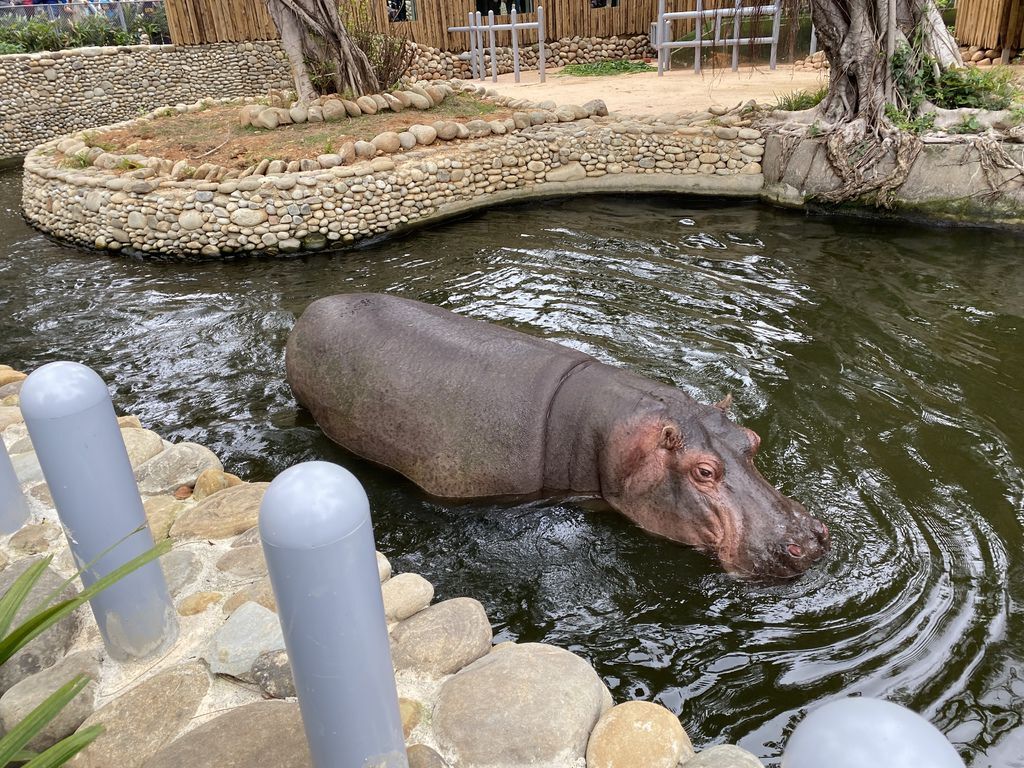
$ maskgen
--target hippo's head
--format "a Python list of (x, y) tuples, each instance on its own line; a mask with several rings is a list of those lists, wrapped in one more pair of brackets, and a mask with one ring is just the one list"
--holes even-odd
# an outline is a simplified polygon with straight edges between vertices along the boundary
[(717, 557), (726, 570), (737, 575), (758, 578), (790, 578), (801, 574), (830, 549), (829, 530), (799, 503), (781, 494), (760, 475), (753, 462), (761, 441), (757, 434), (732, 422), (725, 413), (727, 402), (714, 407), (699, 404), (680, 394), (678, 399), (663, 396), (641, 406), (632, 417), (616, 425), (602, 461), (602, 494), (611, 505), (650, 532), (699, 548)]

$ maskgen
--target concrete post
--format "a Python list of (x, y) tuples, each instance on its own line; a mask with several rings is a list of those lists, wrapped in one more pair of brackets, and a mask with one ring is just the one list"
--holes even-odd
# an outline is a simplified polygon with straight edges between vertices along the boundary
[[(54, 362), (37, 369), (25, 381), (20, 392), (20, 405), (38, 459), (85, 586), (93, 583), (154, 546), (133, 472), (104, 380), (86, 366), (72, 362)], [(135, 660), (165, 651), (177, 637), (176, 615), (159, 562), (151, 561), (89, 600), (108, 653), (117, 660)]]
[(262, 500), (259, 516), (260, 533), (314, 767), (318, 768), (408, 768), (406, 756), (367, 497), (355, 476), (335, 464), (314, 461), (293, 466), (274, 479)]
[(11, 461), (3, 442), (0, 439), (0, 534), (11, 534), (19, 530), (29, 516), (29, 510)]

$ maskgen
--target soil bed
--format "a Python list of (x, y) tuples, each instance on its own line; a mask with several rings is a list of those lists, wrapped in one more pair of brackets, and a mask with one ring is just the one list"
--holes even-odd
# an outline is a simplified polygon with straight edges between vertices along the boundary
[(108, 151), (159, 157), (174, 161), (185, 160), (191, 164), (214, 163), (229, 169), (243, 169), (267, 158), (291, 161), (336, 152), (347, 141), (368, 140), (385, 131), (400, 132), (417, 123), (429, 124), (438, 120), (465, 122), (475, 119), (500, 120), (511, 116), (511, 112), (467, 94), (460, 93), (449, 97), (441, 104), (429, 110), (407, 109), (400, 113), (389, 111), (331, 122), (291, 124), (272, 130), (239, 126), (239, 106), (216, 106), (197, 112), (179, 114), (96, 135), (92, 143)]

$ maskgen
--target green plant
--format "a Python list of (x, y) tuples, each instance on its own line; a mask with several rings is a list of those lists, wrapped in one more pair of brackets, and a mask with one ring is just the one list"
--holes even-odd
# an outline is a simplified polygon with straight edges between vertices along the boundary
[(66, 156), (62, 162), (63, 167), (74, 168), (79, 169), (88, 167), (92, 164), (86, 152), (82, 151), (75, 154)]
[(826, 96), (828, 92), (827, 86), (823, 86), (815, 91), (799, 90), (786, 94), (781, 95), (775, 94), (776, 98), (774, 109), (785, 111), (800, 111), (810, 109), (818, 105)]
[(816, 121), (808, 127), (808, 135), (813, 138), (820, 136), (822, 133), (822, 129), (818, 121)]
[(136, 170), (143, 167), (141, 163), (126, 158), (122, 158), (115, 167), (117, 170), (125, 172), (128, 171)]
[(323, 150), (322, 154), (333, 154), (335, 151), (335, 146), (334, 142), (333, 137), (327, 139), (324, 143), (322, 148)]
[[(98, 580), (72, 598), (58, 600), (59, 596), (78, 574), (67, 580), (44, 600), (42, 604), (18, 626), (11, 628), (15, 617), (52, 560), (52, 555), (31, 563), (0, 599), (0, 664), (6, 663), (29, 642), (108, 587), (130, 573), (169, 551), (171, 542), (167, 539)], [(94, 740), (102, 731), (102, 726), (92, 726), (70, 735), (37, 755), (24, 748), (89, 682), (85, 676), (78, 676), (54, 692), (0, 739), (0, 768), (15, 762), (24, 763), (24, 768), (54, 768), (62, 765)]]
[(1012, 82), (1012, 74), (1010, 70), (1002, 67), (996, 67), (987, 70), (979, 68), (958, 68), (946, 70), (933, 84), (928, 93), (929, 99), (938, 106), (950, 109), (967, 107), (996, 110), (1009, 108), (1018, 92)]
[(960, 134), (973, 134), (982, 132), (984, 129), (975, 115), (968, 115), (963, 117), (961, 123), (947, 129), (947, 133)]
[(1024, 123), (1024, 105), (1020, 104), (1016, 104), (1011, 107), (1010, 112), (1010, 118), (1014, 125), (1019, 125)]
[(19, 44), (4, 41), (0, 41), (0, 55), (25, 53), (25, 50)]
[[(348, 0), (339, 6), (339, 15), (351, 38), (367, 57), (373, 69), (382, 90), (388, 90), (398, 83), (413, 62), (417, 50), (404, 35), (384, 34), (377, 31), (373, 18), (369, 0)], [(314, 85), (320, 93), (326, 92), (320, 88), (326, 74), (333, 78), (333, 73), (318, 72), (315, 77), (311, 70)], [(333, 89), (333, 81), (329, 84)], [(317, 82), (317, 76), (321, 82)]]
[(933, 129), (935, 124), (936, 112), (929, 112), (912, 117), (912, 118), (892, 104), (888, 102), (885, 106), (885, 114), (896, 126), (902, 130), (916, 134), (920, 134)]
[(634, 61), (623, 59), (621, 60), (596, 62), (592, 63), (572, 64), (566, 66), (561, 70), (560, 75), (589, 77), (590, 76), (607, 76), (655, 71), (655, 68), (641, 61)]

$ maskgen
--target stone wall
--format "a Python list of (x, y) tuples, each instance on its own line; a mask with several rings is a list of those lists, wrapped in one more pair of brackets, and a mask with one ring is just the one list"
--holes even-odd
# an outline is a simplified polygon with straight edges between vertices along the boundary
[[(429, 123), (409, 127), (410, 148), (400, 141), (386, 151), (383, 142), (361, 142), (379, 156), (325, 167), (313, 157), (297, 171), (263, 169), (240, 178), (175, 179), (169, 161), (142, 158), (146, 167), (118, 172), (117, 157), (104, 157), (101, 149), (84, 150), (88, 135), (48, 143), (31, 152), (25, 160), (23, 204), (26, 216), (38, 227), (62, 239), (88, 246), (180, 258), (216, 257), (255, 252), (283, 253), (321, 248), (332, 242), (349, 243), (507, 200), (588, 192), (663, 191), (754, 197), (760, 192), (764, 138), (741, 112), (666, 114), (639, 119), (607, 114), (600, 102), (588, 109), (509, 99), (490, 92), (489, 99), (516, 111), (503, 120), (468, 122), (474, 127), (466, 139), (438, 140), (438, 130)], [(96, 155), (95, 165), (66, 168), (67, 159), (83, 156)], [(449, 86), (484, 93), (477, 85), (456, 82)], [(141, 120), (161, 120), (152, 114)]]
[[(589, 63), (608, 60), (637, 59), (654, 56), (655, 52), (650, 46), (649, 36), (640, 36), (622, 38), (573, 37), (552, 41), (546, 45), (546, 67), (559, 67), (574, 63)], [(409, 70), (409, 75), (415, 79), (434, 80), (458, 78), (467, 79), (472, 77), (467, 54), (457, 54), (417, 44), (417, 53)], [(520, 48), (520, 65), (523, 70), (537, 69), (538, 63), (538, 46), (534, 44)], [(505, 74), (513, 72), (512, 48), (499, 46), (496, 50), (498, 74)], [(485, 50), (485, 64), (490, 75), (490, 52)]]
[(290, 75), (285, 55), (276, 41), (249, 43), (231, 43), (186, 47), (172, 45), (88, 48), (51, 52), (0, 56), (0, 159), (23, 155), (44, 141), (80, 130), (133, 118), (162, 105), (196, 101), (201, 97), (256, 96), (267, 92), (268, 88), (289, 87)]

